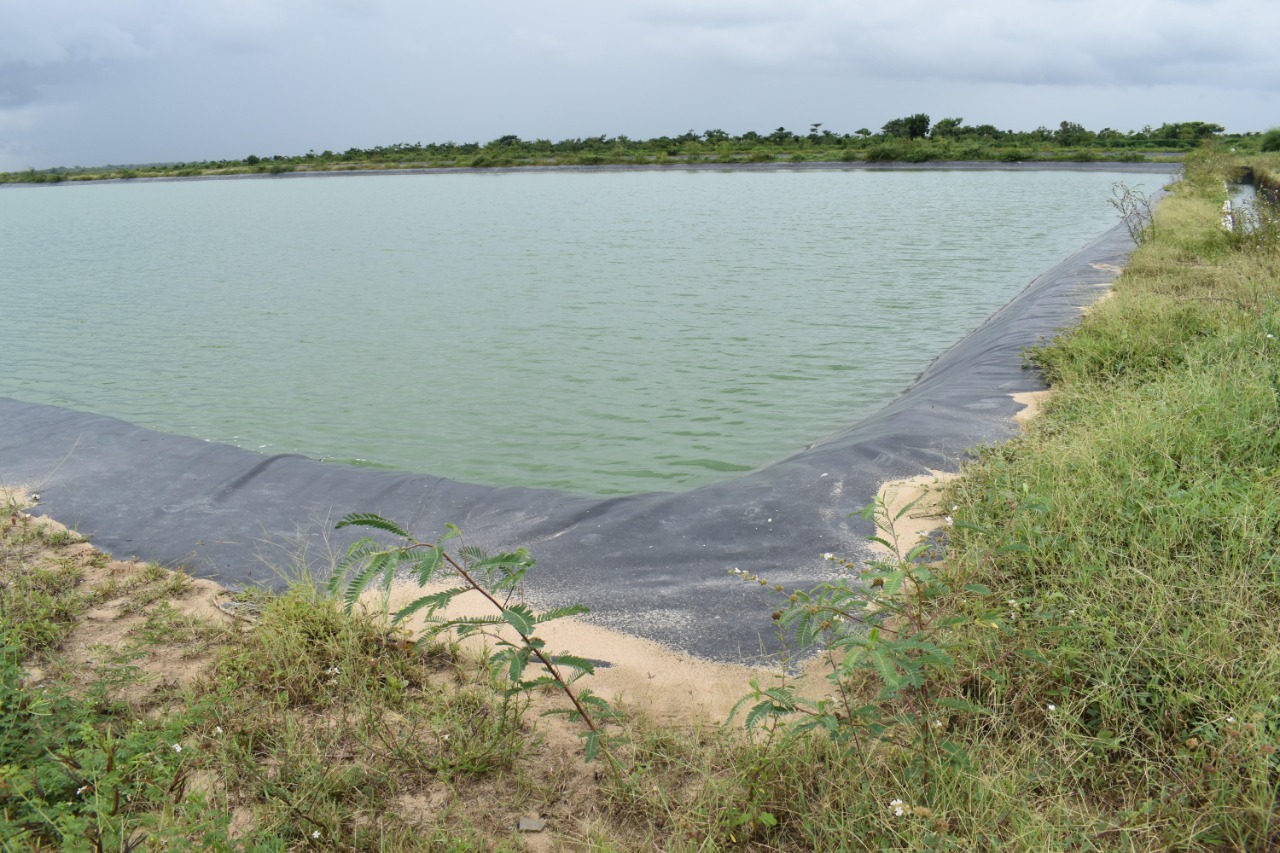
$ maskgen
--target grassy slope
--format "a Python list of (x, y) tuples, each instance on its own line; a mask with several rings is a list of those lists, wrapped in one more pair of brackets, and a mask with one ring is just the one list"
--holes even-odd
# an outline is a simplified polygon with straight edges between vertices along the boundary
[[(513, 817), (536, 812), (552, 816), (553, 843), (605, 849), (1015, 849), (1058, 850), (1270, 849), (1279, 846), (1280, 618), (1280, 232), (1234, 239), (1218, 226), (1223, 177), (1238, 165), (1204, 154), (1189, 163), (1188, 177), (1161, 206), (1153, 237), (1135, 256), (1112, 297), (1091, 311), (1081, 329), (1034, 354), (1057, 389), (1045, 413), (1024, 437), (987, 452), (951, 490), (956, 522), (939, 576), (974, 584), (965, 595), (919, 596), (920, 635), (945, 652), (910, 689), (889, 689), (884, 672), (856, 665), (842, 681), (845, 702), (873, 726), (833, 713), (836, 737), (798, 733), (787, 713), (767, 714), (748, 738), (739, 723), (712, 732), (659, 728), (633, 717), (617, 750), (631, 773), (620, 780), (583, 771), (572, 736), (494, 694), (482, 672), (446, 648), (406, 649), (380, 628), (304, 591), (265, 601), (253, 629), (230, 631), (179, 616), (187, 585), (142, 568), (133, 582), (85, 575), (95, 557), (68, 559), (8, 508), (0, 557), (0, 613), (9, 645), (0, 692), (0, 799), (11, 844), (83, 844), (96, 837), (110, 850), (144, 834), (156, 845), (200, 844), (223, 849), (520, 849)], [(68, 658), (86, 611), (122, 594), (131, 602), (130, 649), (104, 655), (89, 671)], [(177, 642), (205, 663), (191, 684), (136, 689), (139, 660)], [(34, 688), (17, 663), (46, 671)], [(996, 549), (990, 530), (1024, 546)]]
[[(1149, 849), (1189, 847), (1260, 849), (1280, 845), (1275, 749), (1280, 736), (1280, 351), (1280, 236), (1274, 223), (1253, 238), (1232, 237), (1218, 225), (1228, 163), (1207, 154), (1188, 164), (1188, 176), (1159, 208), (1154, 237), (1134, 255), (1112, 298), (1092, 310), (1080, 329), (1034, 354), (1056, 390), (1046, 412), (1025, 437), (989, 453), (954, 490), (963, 512), (986, 523), (1018, 525), (1031, 550), (990, 563), (985, 573), (998, 598), (1017, 600), (1043, 660), (1003, 655), (1012, 637), (993, 642), (971, 660), (973, 688), (996, 712), (974, 745), (1009, 777), (1010, 808), (1045, 845), (1069, 843), (1073, 825), (1087, 838)], [(1026, 488), (1048, 502), (1046, 514), (1016, 513), (1011, 499)], [(981, 552), (979, 537), (961, 529), (951, 558), (962, 562)]]

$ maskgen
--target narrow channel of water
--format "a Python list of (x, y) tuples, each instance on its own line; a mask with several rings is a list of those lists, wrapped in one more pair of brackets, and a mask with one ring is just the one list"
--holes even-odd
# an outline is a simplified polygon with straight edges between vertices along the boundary
[(530, 173), (135, 184), (0, 191), (1, 395), (109, 414), (144, 426), (257, 449), (408, 470), (497, 485), (543, 486), (596, 494), (691, 488), (768, 464), (880, 407), (899, 393), (936, 354), (977, 326), (1036, 276), (1115, 222), (1107, 200), (1115, 180), (1157, 189), (1160, 175), (1080, 172), (826, 172)]

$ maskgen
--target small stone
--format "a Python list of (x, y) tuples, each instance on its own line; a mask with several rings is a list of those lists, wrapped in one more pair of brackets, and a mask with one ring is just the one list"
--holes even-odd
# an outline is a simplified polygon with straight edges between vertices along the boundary
[(527, 817), (520, 817), (518, 825), (518, 831), (523, 832), (541, 832), (545, 830), (547, 824), (545, 820)]

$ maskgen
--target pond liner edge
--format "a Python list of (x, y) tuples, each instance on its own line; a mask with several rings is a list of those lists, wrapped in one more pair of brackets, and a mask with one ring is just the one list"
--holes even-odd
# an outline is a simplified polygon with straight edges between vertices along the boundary
[(853, 559), (867, 558), (871, 523), (850, 516), (873, 499), (882, 483), (935, 470), (954, 471), (977, 449), (1016, 434), (1014, 394), (1045, 388), (1038, 374), (1024, 365), (1023, 351), (1075, 324), (1084, 308), (1102, 295), (1134, 247), (1125, 226), (1118, 224), (1041, 275), (981, 326), (937, 357), (902, 395), (874, 414), (786, 459), (735, 479), (680, 493), (650, 493), (608, 498), (583, 497), (545, 489), (482, 486), (433, 477), (320, 462), (294, 454), (264, 456), (248, 450), (145, 429), (115, 418), (0, 397), (0, 484), (40, 493), (34, 513), (53, 517), (88, 536), (98, 548), (118, 558), (137, 557), (236, 587), (283, 587), (289, 567), (322, 573), (360, 533), (332, 526), (350, 512), (373, 512), (395, 520), (423, 539), (435, 539), (449, 522), (460, 526), (467, 542), (492, 552), (526, 546), (539, 563), (529, 574), (528, 599), (539, 608), (580, 602), (590, 608), (592, 623), (655, 641), (701, 658), (738, 663), (774, 661), (782, 645), (770, 616), (781, 603), (779, 594), (730, 574), (735, 568), (790, 588), (807, 588), (832, 577), (826, 551)]

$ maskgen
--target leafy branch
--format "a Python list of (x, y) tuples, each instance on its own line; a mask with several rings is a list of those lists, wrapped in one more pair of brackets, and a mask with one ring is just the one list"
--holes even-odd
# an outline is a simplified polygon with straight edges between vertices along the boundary
[[(397, 575), (408, 575), (423, 589), (439, 577), (453, 575), (461, 584), (420, 596), (392, 615), (393, 624), (398, 624), (418, 614), (427, 621), (419, 643), (453, 630), (458, 638), (482, 634), (494, 642), (498, 651), (487, 659), (492, 676), (507, 682), (506, 696), (525, 694), (547, 685), (561, 691), (572, 708), (545, 712), (564, 715), (582, 725), (587, 762), (602, 754), (616, 778), (623, 775), (623, 767), (610, 748), (611, 739), (605, 725), (620, 716), (606, 700), (587, 689), (576, 690), (572, 685), (581, 677), (595, 674), (592, 661), (569, 653), (552, 653), (536, 633), (538, 626), (557, 619), (589, 612), (585, 606), (573, 605), (537, 612), (517, 599), (520, 585), (535, 561), (526, 549), (492, 555), (461, 543), (461, 532), (455, 525), (446, 525), (446, 533), (435, 543), (418, 540), (398, 524), (375, 514), (357, 513), (344, 517), (336, 527), (362, 527), (382, 531), (404, 540), (402, 544), (389, 546), (366, 536), (351, 545), (328, 584), (329, 594), (342, 596), (347, 612), (369, 588), (381, 588), (387, 595)], [(440, 616), (460, 594), (477, 591), (495, 612), (482, 616)], [(443, 543), (458, 539), (456, 553), (448, 552)], [(519, 639), (511, 640), (501, 632), (508, 627)]]
[[(782, 723), (792, 736), (821, 731), (865, 762), (870, 762), (873, 744), (895, 740), (901, 725), (910, 733), (907, 743), (918, 753), (923, 774), (933, 760), (964, 764), (968, 759), (961, 745), (946, 736), (953, 717), (989, 714), (954, 676), (962, 641), (957, 631), (968, 626), (1008, 633), (1016, 630), (1017, 602), (995, 602), (991, 588), (971, 581), (975, 570), (928, 563), (936, 546), (927, 540), (903, 550), (898, 524), (919, 502), (915, 500), (892, 513), (881, 498), (858, 513), (876, 525), (872, 541), (886, 547), (891, 555), (861, 567), (826, 554), (826, 558), (858, 574), (833, 580), (808, 591), (790, 592), (786, 605), (775, 617), (803, 649), (825, 649), (832, 694), (822, 699), (809, 699), (787, 685), (764, 688), (756, 681), (734, 710), (734, 716), (746, 706), (745, 725), (750, 730), (767, 723), (769, 732)], [(1027, 543), (1014, 538), (1010, 529), (999, 532), (947, 517), (947, 524), (973, 531), (989, 541), (987, 557), (1032, 551)], [(1043, 501), (1024, 493), (1018, 507), (1039, 514), (1049, 509)], [(767, 583), (756, 576), (736, 572), (751, 582)]]

